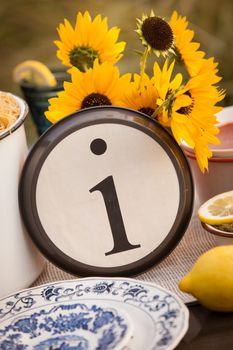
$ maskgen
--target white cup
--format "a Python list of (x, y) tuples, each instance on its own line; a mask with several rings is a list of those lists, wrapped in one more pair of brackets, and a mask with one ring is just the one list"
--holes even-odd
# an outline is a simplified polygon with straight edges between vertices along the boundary
[(44, 264), (44, 260), (29, 238), (22, 223), (19, 210), (18, 199), (18, 188), (21, 171), (28, 152), (24, 126), (24, 121), (28, 112), (28, 108), (26, 104), (21, 98), (14, 96), (19, 104), (21, 112), (19, 117), (16, 122), (12, 125), (10, 129), (0, 133), (0, 298), (8, 294), (29, 286), (36, 279), (43, 269)]

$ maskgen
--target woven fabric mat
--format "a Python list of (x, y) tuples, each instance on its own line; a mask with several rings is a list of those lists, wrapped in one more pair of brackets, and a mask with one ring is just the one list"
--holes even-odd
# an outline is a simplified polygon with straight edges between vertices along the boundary
[[(156, 283), (175, 293), (185, 302), (190, 302), (195, 300), (191, 295), (180, 292), (178, 288), (178, 283), (181, 279), (191, 268), (199, 256), (206, 251), (216, 245), (213, 236), (203, 229), (196, 215), (194, 215), (191, 220), (188, 228), (180, 242), (170, 255), (161, 262), (149, 270), (144, 273), (133, 277), (139, 280)], [(48, 261), (42, 273), (32, 286), (35, 286), (51, 282), (78, 278), (61, 270)]]

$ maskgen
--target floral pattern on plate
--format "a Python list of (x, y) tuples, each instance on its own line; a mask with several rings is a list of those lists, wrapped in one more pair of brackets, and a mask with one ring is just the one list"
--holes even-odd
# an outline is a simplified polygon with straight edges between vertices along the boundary
[[(0, 349), (23, 350), (31, 349), (40, 350), (55, 350), (59, 349), (66, 350), (70, 349), (83, 350), (95, 349), (102, 350), (115, 349), (124, 345), (128, 340), (132, 333), (129, 325), (129, 320), (123, 313), (112, 308), (104, 309), (94, 304), (90, 306), (82, 303), (72, 304), (61, 304), (57, 306), (43, 307), (35, 311), (32, 308), (32, 313), (19, 317), (14, 317), (13, 321), (0, 329)], [(124, 344), (121, 344), (124, 339)]]
[[(64, 307), (64, 316), (69, 318), (73, 311), (71, 308), (83, 303), (90, 309), (90, 305), (101, 308), (106, 309), (106, 306), (118, 311), (122, 310), (128, 314), (133, 322), (134, 331), (133, 336), (127, 343), (127, 349), (140, 350), (150, 349), (165, 350), (171, 350), (177, 345), (184, 335), (188, 327), (188, 311), (185, 305), (180, 301), (178, 297), (161, 287), (154, 284), (131, 279), (115, 278), (84, 278), (82, 279), (51, 283), (46, 285), (29, 289), (8, 297), (0, 301), (0, 338), (5, 329), (18, 321), (21, 317), (25, 318), (24, 314), (29, 310), (33, 313), (38, 313), (38, 309), (42, 308), (46, 314), (44, 317), (49, 317), (48, 312), (54, 308), (60, 312)], [(70, 340), (64, 338), (64, 344), (63, 348), (59, 345), (51, 349), (76, 349), (84, 350), (86, 345), (83, 339), (70, 338)], [(49, 327), (54, 333), (54, 340), (55, 344), (61, 342), (60, 333), (56, 333), (56, 327), (49, 322), (45, 322), (44, 328)], [(47, 347), (46, 340), (41, 343), (42, 348), (34, 348), (37, 350), (43, 350), (51, 348)], [(2, 347), (2, 340), (0, 343), (0, 349), (23, 350), (25, 348), (12, 348)], [(61, 333), (64, 337), (75, 334), (67, 332)], [(107, 347), (94, 348), (97, 349), (112, 349)], [(107, 343), (108, 335), (102, 339)], [(74, 343), (79, 341), (81, 345), (79, 347)], [(69, 327), (74, 327), (67, 320)]]

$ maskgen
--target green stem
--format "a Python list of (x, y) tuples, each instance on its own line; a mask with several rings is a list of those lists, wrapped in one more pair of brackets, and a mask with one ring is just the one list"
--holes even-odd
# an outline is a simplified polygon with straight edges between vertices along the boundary
[(172, 104), (178, 91), (180, 90), (178, 89), (174, 91), (170, 94), (170, 96), (165, 100), (164, 100), (162, 104), (156, 108), (151, 117), (152, 118), (154, 119), (160, 112), (163, 107), (167, 107), (168, 110), (170, 110)]
[(151, 116), (152, 119), (155, 119), (156, 117), (160, 112), (163, 107), (166, 106), (166, 105), (168, 101), (169, 100), (165, 100), (161, 105), (157, 107)]
[(147, 47), (144, 52), (141, 59), (140, 64), (141, 71), (140, 72), (140, 77), (139, 88), (141, 88), (142, 78), (142, 77), (145, 72), (146, 64), (149, 51), (148, 47)]

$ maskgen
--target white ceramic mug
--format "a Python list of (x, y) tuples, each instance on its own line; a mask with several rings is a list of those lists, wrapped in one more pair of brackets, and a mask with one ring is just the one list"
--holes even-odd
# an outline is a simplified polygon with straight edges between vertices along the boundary
[(28, 108), (26, 104), (21, 98), (14, 96), (20, 106), (20, 116), (10, 129), (0, 133), (0, 298), (8, 294), (29, 286), (36, 279), (43, 269), (44, 264), (44, 260), (29, 238), (22, 223), (19, 210), (18, 199), (18, 189), (20, 174), (28, 152), (24, 126), (24, 121), (28, 112)]

